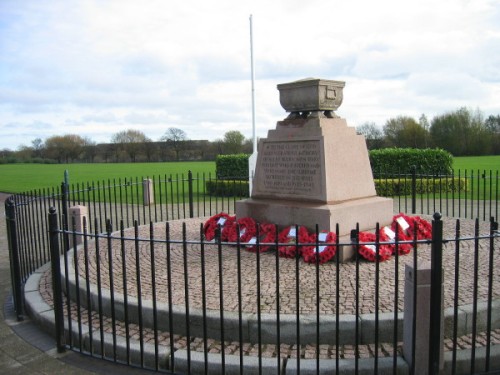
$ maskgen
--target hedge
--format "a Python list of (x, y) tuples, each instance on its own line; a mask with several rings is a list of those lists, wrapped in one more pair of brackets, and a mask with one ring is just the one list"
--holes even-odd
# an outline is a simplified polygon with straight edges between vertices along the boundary
[(400, 148), (385, 148), (387, 149), (371, 150), (369, 155), (371, 166), (374, 173), (395, 174), (399, 173), (403, 174), (412, 172), (414, 167), (416, 173), (420, 175), (451, 174), (452, 170), (453, 157), (449, 152), (439, 149), (422, 149)]
[[(467, 182), (465, 178), (457, 178), (452, 177), (448, 178), (432, 178), (424, 179), (416, 178), (416, 194), (436, 193), (443, 192), (441, 193), (460, 192), (467, 191)], [(375, 187), (377, 195), (389, 197), (403, 195), (410, 195), (412, 192), (412, 179), (374, 179)]]
[(210, 195), (217, 196), (225, 196), (248, 197), (249, 195), (249, 182), (241, 180), (211, 180), (206, 182), (206, 193)]
[(218, 155), (216, 158), (216, 175), (218, 179), (240, 179), (247, 180), (249, 176), (249, 172), (248, 161), (250, 155), (246, 154), (237, 154), (233, 155)]

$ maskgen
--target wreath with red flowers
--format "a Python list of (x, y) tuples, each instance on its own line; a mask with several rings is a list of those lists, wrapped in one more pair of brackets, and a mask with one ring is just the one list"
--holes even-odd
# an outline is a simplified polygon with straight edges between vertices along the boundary
[[(204, 223), (203, 229), (205, 240), (210, 241), (216, 238), (220, 227), (220, 241), (237, 242), (238, 238), (242, 244), (246, 244), (246, 250), (253, 252), (264, 252), (270, 249), (276, 241), (276, 224), (265, 223), (258, 225), (251, 216), (238, 219), (234, 216), (222, 212), (211, 217)], [(278, 252), (281, 257), (294, 258), (297, 254), (303, 257), (304, 261), (308, 263), (313, 263), (317, 261), (321, 264), (327, 262), (335, 256), (337, 249), (335, 232), (322, 232), (317, 240), (316, 234), (310, 234), (304, 226), (290, 226), (281, 231), (278, 236)], [(412, 243), (402, 243), (398, 241), (412, 241), (414, 233), (419, 240), (432, 238), (432, 224), (418, 216), (411, 217), (401, 213), (394, 216), (391, 227), (383, 227), (379, 232), (379, 240), (385, 244), (379, 244), (379, 261), (385, 261), (398, 250), (398, 254), (402, 255), (407, 254), (412, 250)], [(368, 232), (359, 232), (359, 252), (362, 257), (370, 261), (376, 261), (376, 235)], [(321, 243), (321, 246), (316, 245), (303, 245), (313, 243)], [(398, 242), (395, 242), (396, 232), (397, 231)], [(296, 232), (298, 228), (298, 237)]]
[(424, 219), (418, 216), (413, 216), (410, 225), (410, 229), (413, 233), (414, 232), (416, 227), (417, 240), (431, 239), (432, 237), (432, 224)]
[(223, 234), (225, 226), (229, 226), (233, 222), (235, 221), (235, 217), (222, 212), (209, 218), (205, 223), (203, 228), (204, 236), (207, 241), (211, 241), (216, 238), (216, 236), (219, 226), (221, 230), (221, 241), (226, 241), (227, 239)]
[[(410, 223), (414, 221), (409, 217), (401, 213), (394, 216), (392, 221), (391, 228), (394, 232), (397, 232), (398, 242), (397, 241), (398, 255), (404, 255), (409, 254), (412, 249), (412, 245), (409, 243), (401, 243), (398, 241), (412, 241), (413, 237), (413, 233), (410, 229), (411, 227)], [(396, 250), (396, 244), (394, 244), (393, 249), (393, 255)]]
[[(377, 249), (375, 244), (376, 240), (376, 236), (374, 233), (364, 232), (359, 232), (359, 242), (358, 251), (361, 256), (365, 259), (369, 261), (373, 262), (377, 261)], [(378, 260), (382, 262), (387, 260), (391, 258), (392, 254), (392, 250), (386, 245), (379, 245), (378, 254)]]
[(316, 243), (321, 244), (317, 247), (316, 245), (310, 246), (304, 246), (302, 249), (302, 257), (306, 263), (316, 263), (317, 261), (322, 264), (327, 262), (335, 256), (337, 247), (336, 246), (336, 234), (333, 232), (320, 232), (317, 238), (316, 233), (311, 235), (309, 241), (312, 243)]
[(278, 247), (278, 252), (281, 257), (290, 258), (294, 258), (296, 255), (298, 249), (298, 255), (302, 255), (303, 246), (297, 244), (302, 244), (310, 242), (310, 235), (306, 227), (302, 226), (298, 226), (298, 234), (296, 233), (297, 227), (293, 226), (289, 226), (281, 231), (278, 237), (280, 245)]
[[(250, 217), (244, 217), (233, 221), (228, 225), (224, 226), (222, 233), (223, 238), (227, 238), (227, 242), (237, 242), (239, 238), (241, 244), (247, 243), (252, 237), (255, 237), (257, 228), (255, 221)], [(239, 228), (239, 233), (237, 232)]]
[(256, 225), (256, 228), (258, 228), (259, 239), (259, 243), (257, 247), (257, 237), (255, 236), (251, 237), (247, 242), (247, 246), (246, 249), (251, 252), (257, 252), (258, 249), (260, 253), (265, 252), (271, 248), (275, 242), (276, 238), (276, 225), (274, 224), (265, 223)]
[[(379, 231), (379, 241), (382, 242), (387, 242), (387, 244), (382, 245), (385, 246), (391, 250), (391, 254), (394, 255), (396, 250), (395, 240), (396, 234), (391, 228), (387, 226), (382, 228)], [(399, 243), (398, 246), (400, 246)]]

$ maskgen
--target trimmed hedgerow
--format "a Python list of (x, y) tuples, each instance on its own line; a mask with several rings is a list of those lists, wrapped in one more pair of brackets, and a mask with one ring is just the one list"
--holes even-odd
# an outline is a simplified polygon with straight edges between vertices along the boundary
[(249, 182), (242, 180), (211, 180), (206, 182), (206, 193), (215, 196), (226, 196), (245, 197), (249, 197)]
[[(427, 178), (425, 179), (417, 178), (416, 183), (416, 194), (438, 193), (462, 192), (467, 191), (467, 182), (465, 178), (455, 178), (452, 177), (448, 178)], [(404, 195), (410, 195), (412, 192), (412, 183), (411, 179), (375, 179), (374, 182), (377, 195), (389, 197)]]
[(250, 155), (246, 154), (237, 154), (233, 155), (218, 155), (215, 160), (216, 164), (216, 175), (218, 179), (237, 179), (248, 180), (249, 173), (248, 160)]
[(372, 150), (369, 154), (371, 166), (374, 174), (380, 173), (387, 174), (402, 174), (411, 173), (415, 167), (416, 174), (421, 175), (451, 174), (452, 170), (453, 156), (448, 152), (441, 149), (422, 149), (400, 148), (385, 148), (387, 149)]

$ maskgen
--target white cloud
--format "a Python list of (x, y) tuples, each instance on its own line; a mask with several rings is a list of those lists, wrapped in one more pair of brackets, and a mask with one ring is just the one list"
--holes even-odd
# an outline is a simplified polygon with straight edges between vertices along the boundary
[(403, 114), (417, 117), (424, 112), (429, 118), (464, 105), (485, 110), (487, 115), (500, 113), (499, 69), (500, 61), (500, 5), (494, 0), (456, 0), (404, 2), (394, 0), (341, 2), (282, 0), (272, 2), (259, 0), (246, 4), (225, 0), (214, 2), (192, 0), (168, 2), (157, 0), (142, 3), (130, 0), (88, 1), (73, 0), (48, 2), (4, 0), (0, 4), (0, 147), (15, 149), (19, 143), (28, 144), (41, 133), (32, 124), (46, 124), (46, 136), (76, 132), (99, 142), (107, 142), (116, 131), (132, 128), (143, 130), (151, 139), (158, 139), (168, 127), (180, 127), (193, 139), (221, 139), (226, 131), (237, 129), (251, 137), (249, 14), (253, 14), (256, 85), (256, 119), (258, 136), (262, 136), (286, 115), (279, 103), (277, 84), (307, 77), (346, 80), (344, 102), (337, 112), (353, 126), (368, 121), (383, 125), (388, 118)]

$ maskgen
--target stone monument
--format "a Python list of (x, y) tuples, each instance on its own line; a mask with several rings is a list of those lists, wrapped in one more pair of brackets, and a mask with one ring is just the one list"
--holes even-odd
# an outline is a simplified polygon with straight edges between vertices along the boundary
[[(348, 241), (350, 232), (358, 223), (361, 231), (373, 229), (377, 222), (382, 226), (390, 223), (393, 215), (393, 200), (377, 196), (364, 137), (356, 133), (354, 128), (348, 126), (345, 120), (333, 113), (342, 104), (345, 82), (310, 78), (302, 80), (278, 85), (281, 106), (290, 114), (286, 119), (277, 122), (276, 128), (268, 131), (267, 138), (259, 140), (257, 161), (251, 197), (236, 203), (236, 217), (253, 217), (258, 222), (276, 223), (281, 227), (292, 225), (303, 225), (314, 231), (316, 223), (321, 231), (334, 231), (338, 222), (343, 242)], [(350, 259), (354, 251), (345, 247), (338, 252), (341, 262)]]

